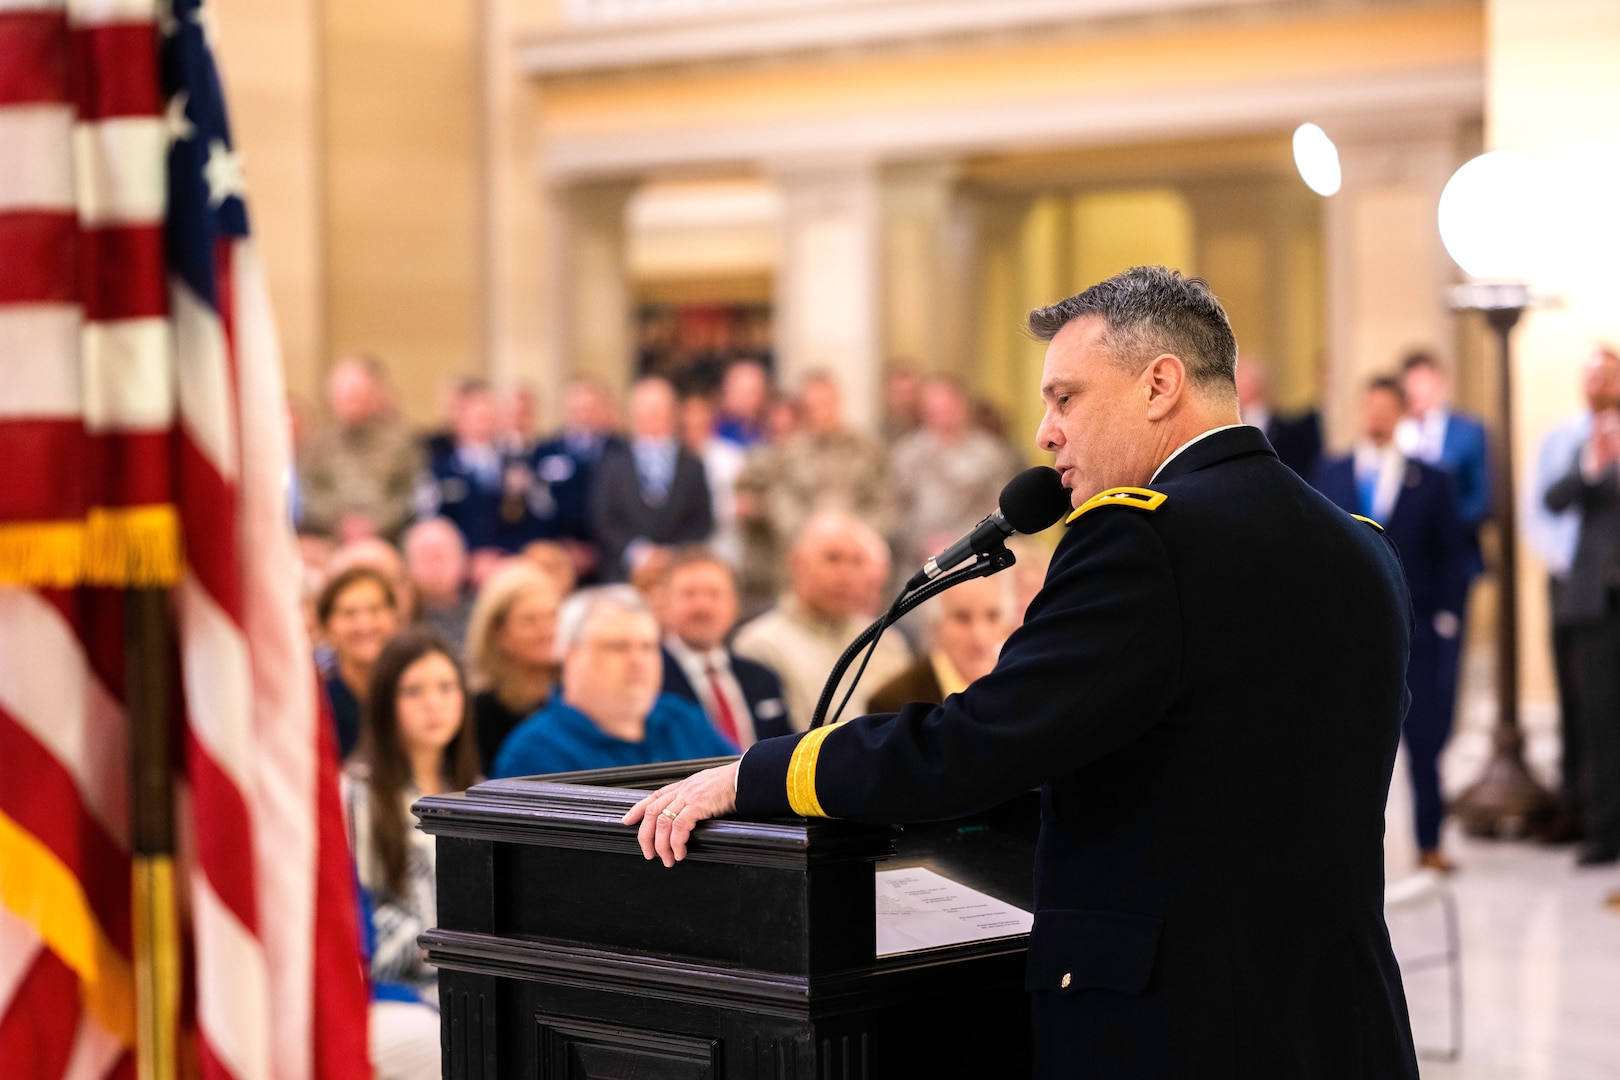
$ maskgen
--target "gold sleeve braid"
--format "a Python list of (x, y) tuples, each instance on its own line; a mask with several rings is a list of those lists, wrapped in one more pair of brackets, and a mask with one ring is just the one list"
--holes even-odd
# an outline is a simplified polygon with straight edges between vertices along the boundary
[(827, 725), (808, 732), (798, 743), (790, 760), (787, 775), (787, 793), (791, 808), (801, 816), (826, 818), (831, 816), (822, 808), (816, 793), (816, 772), (819, 755), (822, 745), (838, 725)]

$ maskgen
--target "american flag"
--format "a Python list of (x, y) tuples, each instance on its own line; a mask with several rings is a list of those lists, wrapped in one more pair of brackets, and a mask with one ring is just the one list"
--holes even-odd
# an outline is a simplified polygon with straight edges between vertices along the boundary
[(171, 585), (183, 704), (175, 782), (187, 972), (167, 976), (189, 1028), (181, 1041), (204, 1076), (240, 1080), (326, 1080), (370, 1076), (352, 881), (337, 799), (335, 753), (321, 710), (298, 602), (297, 556), (286, 516), (287, 437), (281, 367), (265, 282), (250, 242), (241, 176), (211, 49), (209, 12), (194, 0), (0, 0), (0, 464), (0, 935), (0, 1069), (7, 1078), (135, 1076), (137, 931), (131, 909), (130, 727), (125, 709), (124, 587)]

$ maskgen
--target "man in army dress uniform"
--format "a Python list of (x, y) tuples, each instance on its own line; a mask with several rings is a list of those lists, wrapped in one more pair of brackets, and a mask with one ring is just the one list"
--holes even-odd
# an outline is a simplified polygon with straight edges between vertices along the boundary
[(1051, 453), (1076, 506), (1043, 587), (991, 673), (944, 701), (756, 743), (739, 762), (697, 774), (652, 794), (629, 813), (646, 856), (671, 865), (684, 856), (693, 823), (722, 813), (819, 815), (882, 823), (951, 818), (1040, 787), (1042, 812), (1026, 984), (1032, 995), (1035, 1072), (1042, 1077), (1415, 1080), (1417, 1073), (1402, 985), (1382, 916), (1383, 814), (1403, 710), (1412, 613), (1396, 552), (1377, 528), (1335, 507), (1280, 462), (1259, 430), (1239, 424), (1233, 376), (1236, 348), (1225, 314), (1204, 283), (1158, 268), (1135, 268), (1030, 316), (1031, 330), (1047, 341), (1039, 444)]

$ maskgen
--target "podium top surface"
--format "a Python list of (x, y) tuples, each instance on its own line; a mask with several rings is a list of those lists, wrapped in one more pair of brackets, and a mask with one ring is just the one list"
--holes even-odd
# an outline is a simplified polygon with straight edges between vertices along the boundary
[[(425, 797), (414, 805), (422, 829), (429, 834), (532, 845), (639, 854), (635, 830), (622, 824), (623, 815), (648, 792), (704, 769), (738, 760), (728, 757), (488, 781), (460, 793)], [(893, 855), (898, 828), (794, 817), (760, 820), (725, 818), (701, 822), (694, 830), (687, 859), (694, 861), (799, 869), (814, 861), (876, 861)]]

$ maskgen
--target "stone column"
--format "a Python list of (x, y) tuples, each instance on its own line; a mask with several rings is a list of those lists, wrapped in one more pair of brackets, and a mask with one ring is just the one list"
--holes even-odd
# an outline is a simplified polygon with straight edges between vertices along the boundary
[(908, 360), (924, 370), (966, 375), (974, 231), (971, 215), (956, 196), (955, 181), (959, 170), (955, 162), (922, 162), (887, 167), (882, 178), (882, 360)]
[(873, 430), (878, 417), (880, 360), (879, 273), (881, 198), (878, 169), (868, 161), (780, 165), (772, 169), (783, 196), (775, 330), (780, 380), (791, 390), (806, 371), (821, 369), (832, 373), (842, 385), (845, 415), (858, 429)]
[(547, 322), (551, 329), (552, 359), (540, 388), (546, 400), (556, 402), (561, 384), (575, 373), (596, 376), (615, 394), (622, 394), (634, 375), (631, 290), (628, 270), (625, 211), (634, 183), (583, 183), (553, 190), (549, 216), (550, 303)]

